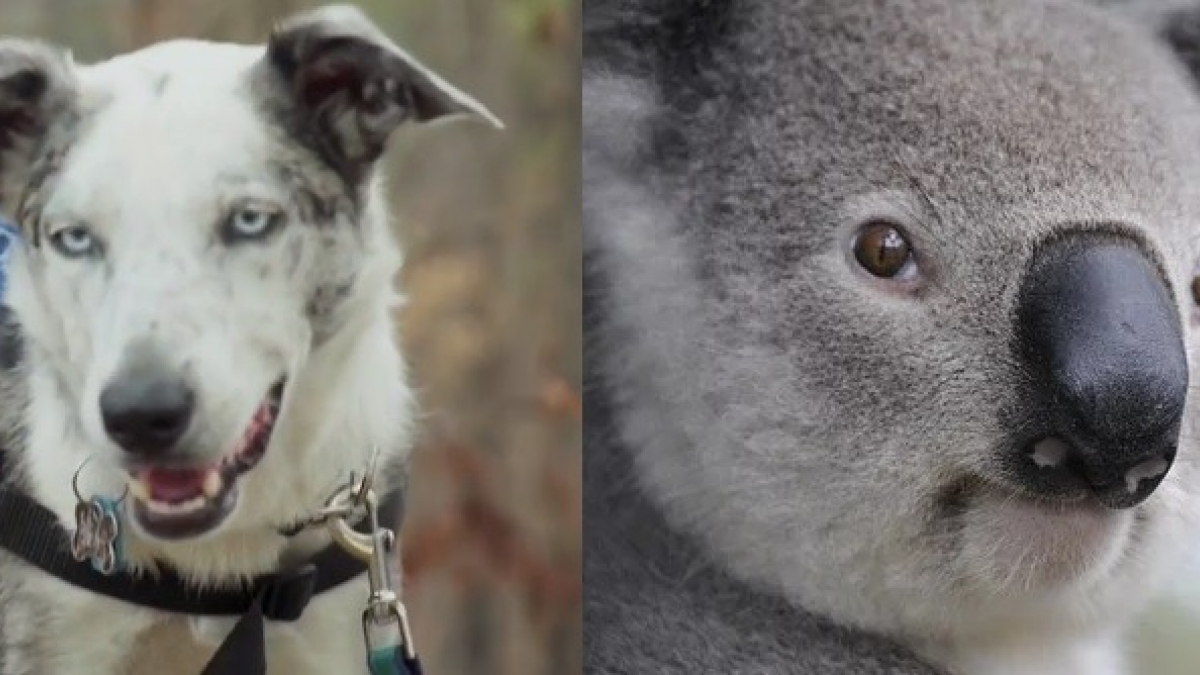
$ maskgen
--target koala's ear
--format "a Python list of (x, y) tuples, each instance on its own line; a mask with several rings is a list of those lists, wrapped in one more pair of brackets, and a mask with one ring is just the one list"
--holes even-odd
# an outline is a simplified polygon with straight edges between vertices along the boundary
[(281, 22), (271, 34), (267, 50), (267, 64), (283, 82), (288, 102), (307, 129), (322, 145), (321, 151), (334, 155), (329, 159), (354, 165), (372, 162), (381, 155), (391, 133), (404, 122), (432, 122), (472, 116), (502, 128), (500, 121), (480, 103), (441, 79), (393, 43), (357, 8), (338, 4), (298, 15)]
[(15, 39), (0, 39), (0, 210), (13, 216), (14, 203), (24, 189), (38, 148), (57, 121), (65, 119), (73, 108), (76, 97), (74, 66), (69, 53), (40, 42)]

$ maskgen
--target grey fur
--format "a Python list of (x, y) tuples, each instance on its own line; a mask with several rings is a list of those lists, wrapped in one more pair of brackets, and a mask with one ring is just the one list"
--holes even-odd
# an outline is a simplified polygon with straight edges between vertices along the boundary
[[(585, 443), (587, 448), (585, 510), (587, 553), (585, 557), (585, 672), (608, 675), (655, 673), (875, 673), (881, 675), (932, 674), (936, 671), (888, 640), (835, 625), (786, 602), (778, 596), (746, 587), (712, 562), (693, 538), (673, 530), (637, 487), (627, 457), (617, 449), (607, 458), (598, 451), (615, 448), (602, 397), (589, 389)], [(597, 357), (595, 350), (587, 352), (589, 360)]]
[(1200, 79), (1200, 4), (1194, 0), (1116, 0), (1118, 8), (1133, 16), (1158, 33), (1175, 52), (1193, 76)]
[[(42, 183), (52, 175), (54, 165), (60, 161), (77, 115), (77, 97), (73, 79), (70, 74), (71, 63), (67, 55), (58, 49), (36, 41), (7, 40), (0, 49), (0, 61), (4, 69), (0, 74), (0, 169), (7, 178), (0, 186), (0, 211), (21, 223), (25, 202), (36, 201)], [(36, 245), (39, 239), (37, 231), (26, 230), (27, 237)]]
[[(1016, 624), (1054, 645), (1055, 636), (1126, 624), (1166, 572), (1178, 534), (1196, 504), (1194, 448), (1184, 448), (1162, 492), (1134, 515), (1136, 543), (1102, 582), (1064, 600), (1049, 601), (1033, 571), (1016, 586), (991, 581), (965, 524), (980, 498), (973, 476), (994, 471), (1028, 413), (1028, 374), (1014, 353), (1012, 311), (1027, 261), (1039, 242), (1062, 234), (1104, 230), (1149, 251), (1171, 281), (1182, 317), (1194, 315), (1189, 290), (1199, 243), (1187, 227), (1200, 221), (1200, 107), (1183, 69), (1151, 33), (1121, 14), (1079, 2), (1020, 0), (793, 1), (615, 0), (585, 6), (584, 146), (588, 429), (585, 444), (585, 661), (588, 672), (921, 673), (962, 661), (947, 644)], [(895, 218), (916, 233), (929, 281), (915, 297), (892, 297), (858, 278), (847, 263), (848, 238), (856, 225), (871, 217)]]
[(79, 111), (72, 108), (58, 116), (54, 125), (47, 129), (37, 143), (36, 149), (32, 154), (23, 189), (16, 200), (14, 212), (18, 223), (22, 224), (22, 231), (31, 246), (40, 247), (44, 238), (42, 211), (77, 133), (79, 125)]
[(20, 332), (20, 328), (10, 310), (0, 305), (0, 370), (11, 371), (16, 369), (20, 364), (23, 357), (24, 347)]
[[(323, 161), (310, 161), (315, 158), (304, 145), (290, 147), (272, 167), (273, 178), (292, 195), (291, 203), (301, 221), (318, 229), (316, 246), (321, 250), (311, 254), (329, 258), (329, 264), (323, 266), (313, 278), (304, 278), (303, 283), (310, 289), (306, 310), (313, 333), (313, 346), (318, 346), (334, 334), (340, 323), (339, 306), (354, 294), (355, 271), (367, 253), (363, 248), (362, 234), (357, 227), (374, 176), (365, 176), (361, 182), (348, 182), (335, 168)], [(294, 260), (300, 260), (298, 252)]]
[[(297, 157), (288, 157), (276, 163), (273, 169), (276, 180), (287, 187), (295, 200), (295, 206), (306, 222), (322, 226), (352, 225), (357, 219), (364, 195), (365, 185), (345, 182), (334, 169), (322, 162), (308, 162), (298, 167), (293, 160)], [(303, 155), (297, 151), (294, 155)]]
[(345, 301), (353, 296), (354, 285), (356, 280), (353, 274), (347, 279), (317, 286), (312, 293), (306, 307), (306, 311), (313, 329), (313, 344), (315, 348), (335, 334), (338, 327), (340, 317), (337, 310)]

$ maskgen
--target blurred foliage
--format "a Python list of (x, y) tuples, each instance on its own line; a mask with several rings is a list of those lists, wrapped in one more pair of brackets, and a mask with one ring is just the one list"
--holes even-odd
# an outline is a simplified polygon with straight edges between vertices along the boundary
[[(375, 0), (358, 3), (402, 46), (493, 110), (508, 126), (502, 133), (469, 123), (401, 133), (389, 157), (388, 175), (406, 262), (401, 281), (409, 300), (400, 317), (401, 333), (425, 409), (423, 436), (414, 457), (412, 490), (403, 537), (408, 604), (430, 675), (573, 673), (581, 670), (581, 466), (580, 461), (581, 297), (579, 176), (580, 67), (579, 0)], [(0, 0), (0, 24), (5, 32), (39, 36), (71, 47), (79, 61), (90, 61), (163, 39), (181, 36), (258, 43), (278, 17), (319, 3), (303, 0)]]

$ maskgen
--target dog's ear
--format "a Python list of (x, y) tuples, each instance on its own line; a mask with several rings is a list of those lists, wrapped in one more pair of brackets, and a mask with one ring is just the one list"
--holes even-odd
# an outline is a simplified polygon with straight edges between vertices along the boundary
[(315, 135), (329, 159), (354, 166), (372, 162), (381, 155), (391, 133), (404, 122), (429, 122), (474, 116), (501, 128), (499, 120), (480, 103), (441, 79), (393, 43), (357, 7), (334, 5), (295, 16), (279, 24), (270, 37), (267, 52), (268, 65), (282, 80), (289, 105), (298, 112), (307, 132)]
[(13, 218), (17, 200), (24, 189), (39, 147), (58, 121), (65, 119), (72, 108), (76, 92), (73, 62), (69, 54), (44, 43), (15, 39), (1, 39), (0, 44), (0, 210)]

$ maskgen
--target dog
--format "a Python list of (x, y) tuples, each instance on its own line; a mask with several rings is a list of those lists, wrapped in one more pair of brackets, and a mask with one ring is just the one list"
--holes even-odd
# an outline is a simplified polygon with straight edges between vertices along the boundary
[(1067, 0), (952, 0), (711, 2), (704, 0), (611, 0), (586, 4), (583, 138), (585, 267), (585, 670), (596, 674), (725, 672), (854, 674), (1111, 675), (1130, 673), (1124, 634), (1194, 539), (1199, 502), (1193, 374), (1200, 251), (1200, 100), (1182, 59), (1127, 11)]
[[(220, 587), (279, 569), (327, 546), (331, 538), (321, 527), (288, 538), (279, 529), (314, 516), (336, 488), (377, 460), (376, 491), (400, 486), (416, 409), (391, 317), (399, 298), (392, 281), (402, 259), (392, 238), (379, 161), (397, 128), (465, 118), (500, 124), (484, 106), (440, 78), (385, 36), (359, 9), (336, 4), (281, 20), (264, 46), (186, 40), (163, 42), (95, 64), (77, 64), (65, 50), (32, 40), (0, 39), (0, 206), (22, 231), (9, 263), (0, 397), (7, 485), (36, 499), (72, 529), (78, 493), (119, 499), (126, 563), (132, 574), (152, 575), (167, 567), (199, 588)], [(5, 554), (0, 565), (2, 674), (199, 673), (234, 620), (178, 616), (145, 609), (71, 586)], [(315, 598), (299, 621), (269, 625), (265, 641), (270, 674), (366, 672), (361, 615), (368, 590), (365, 576)]]

